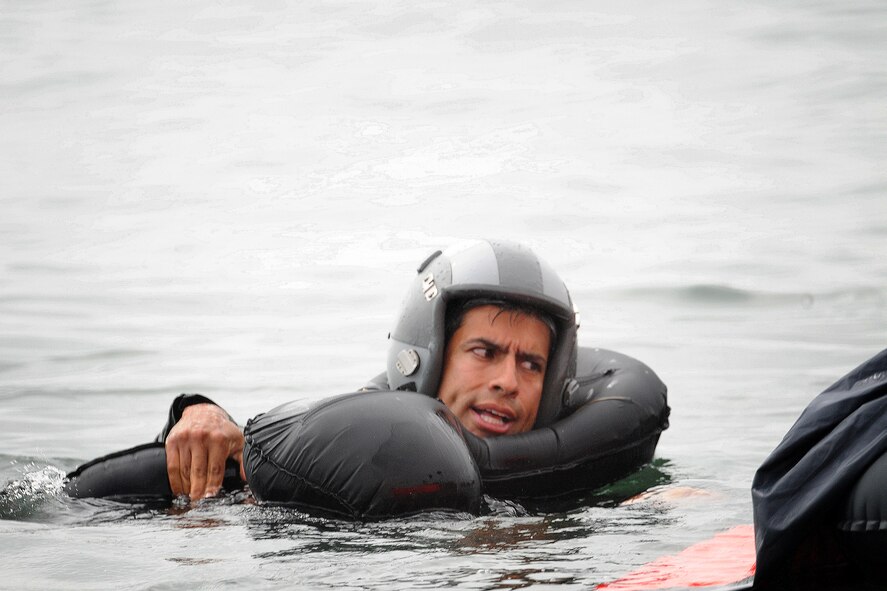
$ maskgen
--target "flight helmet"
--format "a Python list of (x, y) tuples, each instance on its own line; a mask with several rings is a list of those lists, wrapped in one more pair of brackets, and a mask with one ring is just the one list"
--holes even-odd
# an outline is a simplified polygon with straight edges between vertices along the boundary
[(534, 428), (548, 425), (558, 418), (563, 407), (564, 396), (575, 388), (578, 317), (566, 286), (554, 270), (526, 247), (515, 243), (496, 241), (477, 241), (434, 253), (420, 265), (407, 293), (394, 329), (389, 336), (389, 348), (386, 373), (389, 387), (393, 389), (410, 390), (436, 396), (442, 373), (446, 345), (445, 338), (447, 308), (454, 303), (472, 299), (484, 301), (502, 301), (534, 308), (551, 318), (555, 325), (556, 333), (545, 376), (541, 401)]

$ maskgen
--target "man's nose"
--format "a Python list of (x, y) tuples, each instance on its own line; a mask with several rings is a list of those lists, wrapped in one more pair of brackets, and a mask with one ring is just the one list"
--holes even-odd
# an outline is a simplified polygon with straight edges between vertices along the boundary
[(499, 364), (496, 364), (491, 384), (493, 390), (507, 394), (512, 394), (516, 392), (518, 388), (517, 363), (515, 356), (511, 355), (504, 355)]

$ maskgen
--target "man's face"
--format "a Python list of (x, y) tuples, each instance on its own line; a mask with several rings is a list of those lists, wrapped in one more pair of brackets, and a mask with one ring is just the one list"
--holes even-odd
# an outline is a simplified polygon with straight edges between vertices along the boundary
[(483, 437), (520, 433), (531, 429), (535, 421), (541, 397), (551, 338), (549, 328), (541, 320), (519, 312), (503, 311), (492, 305), (484, 305), (472, 309), (465, 313), (462, 323), (447, 344), (442, 377), (438, 396), (473, 434)]

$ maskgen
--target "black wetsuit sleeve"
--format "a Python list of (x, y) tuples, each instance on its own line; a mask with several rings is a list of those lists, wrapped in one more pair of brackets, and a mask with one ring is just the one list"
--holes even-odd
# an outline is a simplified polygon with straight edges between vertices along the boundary
[[(192, 405), (206, 403), (218, 406), (214, 401), (200, 394), (181, 394), (175, 398), (170, 406), (166, 423), (154, 441), (160, 442), (164, 442), (172, 429), (179, 421), (185, 408)], [(229, 414), (228, 417), (233, 423), (237, 424)]]

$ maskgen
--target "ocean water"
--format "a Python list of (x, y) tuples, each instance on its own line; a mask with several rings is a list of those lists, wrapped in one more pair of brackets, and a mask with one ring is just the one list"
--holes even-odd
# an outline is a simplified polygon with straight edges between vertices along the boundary
[[(416, 589), (588, 588), (751, 519), (750, 485), (753, 473), (812, 397), (887, 343), (887, 5), (874, 1), (670, 3), (556, 1), (547, 3), (265, 2), (0, 2), (0, 483), (16, 490), (0, 521), (3, 589)], [(700, 494), (676, 499), (661, 495), (628, 506), (604, 501), (545, 513), (498, 503), (490, 515), (452, 519), (434, 515), (379, 523), (344, 523), (220, 499), (189, 510), (149, 510), (96, 501), (72, 501), (57, 493), (63, 474), (87, 459), (153, 439), (175, 394), (196, 391), (212, 396), (240, 421), (290, 399), (313, 399), (352, 390), (383, 369), (386, 336), (415, 266), (434, 250), (473, 236), (526, 242), (562, 273), (582, 314), (581, 344), (619, 350), (647, 362), (669, 386), (672, 420), (653, 465), (637, 477), (656, 494), (689, 486)]]

